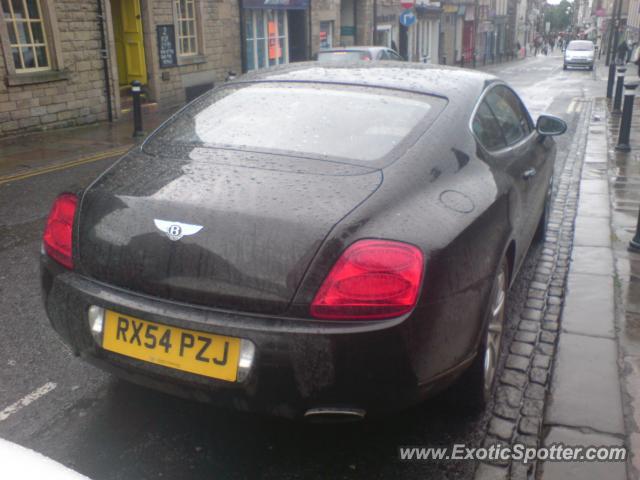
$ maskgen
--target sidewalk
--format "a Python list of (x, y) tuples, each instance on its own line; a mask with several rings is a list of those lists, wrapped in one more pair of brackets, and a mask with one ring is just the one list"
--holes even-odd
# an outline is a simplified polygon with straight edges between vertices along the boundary
[[(634, 234), (640, 206), (640, 100), (635, 102), (631, 138), (632, 152), (620, 153), (615, 150), (619, 132), (620, 115), (611, 114), (611, 103), (605, 98), (596, 98), (589, 124), (589, 134), (581, 177), (571, 259), (556, 357), (544, 421), (546, 446), (558, 442), (570, 445), (625, 445), (631, 456), (626, 466), (622, 463), (546, 463), (541, 466), (542, 479), (578, 478), (585, 479), (637, 479), (640, 472), (640, 339), (640, 254), (628, 252), (627, 246)], [(637, 80), (637, 69), (630, 64), (628, 80)], [(607, 70), (601, 67), (599, 75), (606, 79)]]
[[(114, 123), (103, 122), (87, 126), (47, 131), (12, 137), (0, 140), (0, 184), (36, 172), (52, 171), (65, 165), (80, 164), (122, 155), (134, 145), (138, 139), (132, 137), (133, 127), (131, 114), (127, 114)], [(145, 132), (149, 133), (164, 121), (176, 109), (160, 111), (143, 111), (143, 125)]]

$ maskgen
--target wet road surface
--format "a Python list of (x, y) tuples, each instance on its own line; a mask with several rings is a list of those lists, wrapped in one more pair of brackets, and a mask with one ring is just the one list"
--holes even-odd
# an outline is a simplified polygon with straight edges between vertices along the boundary
[[(88, 183), (114, 159), (105, 160), (12, 183), (0, 184), (0, 380), (0, 436), (39, 451), (97, 480), (164, 478), (175, 479), (254, 478), (471, 478), (475, 465), (470, 462), (399, 462), (398, 446), (447, 446), (458, 442), (477, 447), (484, 438), (488, 414), (466, 415), (452, 407), (446, 394), (388, 419), (347, 425), (309, 425), (214, 409), (207, 405), (181, 400), (120, 381), (74, 358), (49, 326), (41, 304), (38, 273), (38, 256), (44, 220), (53, 199), (61, 191), (76, 189)], [(543, 57), (487, 68), (510, 83), (523, 98), (535, 117), (543, 111), (561, 116), (569, 122), (569, 132), (558, 140), (557, 171), (561, 170), (575, 131), (584, 99), (605, 91), (591, 71), (563, 71), (561, 57)], [(509, 296), (509, 327), (503, 348), (508, 348), (512, 327), (524, 300), (538, 248), (532, 249)]]

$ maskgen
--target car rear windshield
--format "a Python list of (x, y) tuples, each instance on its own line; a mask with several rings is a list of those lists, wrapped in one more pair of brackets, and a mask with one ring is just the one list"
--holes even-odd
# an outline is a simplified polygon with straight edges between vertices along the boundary
[(409, 141), (424, 130), (445, 104), (445, 100), (437, 97), (379, 88), (303, 83), (267, 82), (224, 88), (205, 94), (177, 114), (146, 142), (144, 148), (150, 153), (161, 153), (171, 147), (195, 147), (230, 148), (261, 152), (285, 152), (302, 156), (338, 158), (367, 162), (384, 157), (404, 141)]
[(594, 46), (592, 42), (588, 41), (574, 41), (570, 42), (567, 48), (569, 50), (586, 51), (590, 51), (594, 50)]
[(333, 51), (331, 52), (320, 52), (318, 55), (318, 61), (324, 63), (346, 63), (355, 61), (366, 60), (371, 60), (371, 54), (366, 51)]

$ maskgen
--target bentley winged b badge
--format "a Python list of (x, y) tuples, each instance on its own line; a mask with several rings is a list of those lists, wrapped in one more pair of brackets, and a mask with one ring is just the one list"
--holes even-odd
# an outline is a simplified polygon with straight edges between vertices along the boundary
[(166, 234), (169, 239), (173, 241), (178, 241), (184, 236), (189, 236), (198, 233), (204, 226), (183, 223), (179, 222), (154, 219), (155, 226), (162, 232)]

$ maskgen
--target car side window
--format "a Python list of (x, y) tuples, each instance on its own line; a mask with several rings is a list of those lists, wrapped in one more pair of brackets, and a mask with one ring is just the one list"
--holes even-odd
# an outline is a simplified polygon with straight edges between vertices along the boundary
[(388, 55), (387, 55), (385, 50), (380, 50), (382, 51), (379, 51), (376, 57), (377, 60), (386, 60), (388, 59)]
[(507, 146), (502, 130), (495, 116), (484, 100), (479, 106), (473, 119), (472, 126), (473, 131), (482, 145), (489, 150), (498, 150)]
[(530, 117), (517, 97), (512, 91), (503, 86), (497, 86), (490, 91), (485, 97), (485, 101), (495, 116), (501, 128), (502, 128), (507, 145), (511, 145), (517, 143), (525, 137), (531, 132), (532, 128)]

